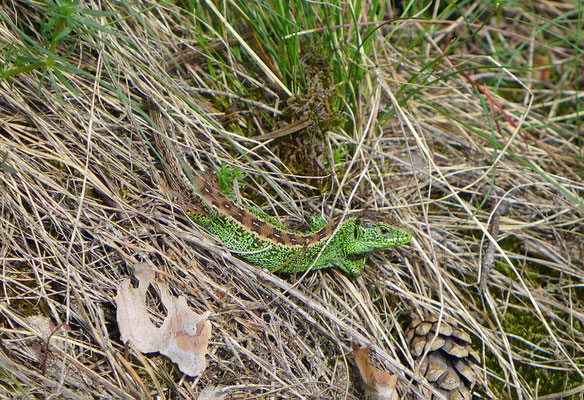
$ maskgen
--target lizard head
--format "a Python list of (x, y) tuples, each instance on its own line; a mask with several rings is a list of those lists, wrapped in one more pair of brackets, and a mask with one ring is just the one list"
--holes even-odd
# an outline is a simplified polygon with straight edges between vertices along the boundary
[(347, 240), (344, 247), (345, 254), (361, 254), (377, 250), (384, 249), (408, 243), (411, 239), (412, 235), (409, 230), (402, 228), (395, 224), (388, 222), (386, 218), (376, 215), (361, 214), (353, 218), (346, 236)]

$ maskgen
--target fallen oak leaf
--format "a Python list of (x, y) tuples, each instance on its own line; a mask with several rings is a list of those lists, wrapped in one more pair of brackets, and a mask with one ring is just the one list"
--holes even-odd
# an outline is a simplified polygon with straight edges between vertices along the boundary
[[(171, 295), (167, 287), (159, 282), (154, 282), (154, 274), (149, 271), (136, 272), (139, 283), (138, 288), (133, 288), (129, 279), (124, 280), (119, 287), (115, 299), (117, 306), (117, 320), (122, 340), (125, 344), (129, 339), (137, 349), (144, 353), (158, 352), (168, 357), (177, 364), (181, 371), (190, 376), (198, 376), (204, 370), (206, 365), (205, 356), (209, 339), (211, 334), (211, 325), (207, 319), (210, 313), (206, 312), (201, 315), (197, 314), (191, 310), (183, 296), (177, 298)], [(161, 326), (157, 328), (150, 319), (146, 306), (146, 293), (150, 284), (158, 289), (162, 302), (168, 313)]]
[(366, 392), (367, 398), (371, 400), (399, 400), (396, 388), (398, 374), (391, 374), (387, 371), (378, 371), (368, 360), (369, 348), (359, 346), (354, 343), (353, 348), (355, 357), (355, 361), (358, 367)]

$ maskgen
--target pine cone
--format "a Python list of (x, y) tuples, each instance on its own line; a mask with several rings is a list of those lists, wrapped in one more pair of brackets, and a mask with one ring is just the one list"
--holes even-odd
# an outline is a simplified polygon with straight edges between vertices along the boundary
[[(435, 316), (427, 316), (423, 320), (417, 319), (412, 322), (406, 332), (406, 336), (411, 353), (419, 368), (420, 373), (426, 378), (429, 383), (433, 386), (449, 400), (469, 400), (472, 396), (471, 391), (477, 379), (472, 365), (479, 363), (479, 356), (471, 347), (471, 338), (466, 332), (459, 328), (457, 323), (450, 319), (443, 318), (438, 325), (439, 318)], [(426, 393), (428, 400), (438, 399), (438, 397), (430, 393)]]

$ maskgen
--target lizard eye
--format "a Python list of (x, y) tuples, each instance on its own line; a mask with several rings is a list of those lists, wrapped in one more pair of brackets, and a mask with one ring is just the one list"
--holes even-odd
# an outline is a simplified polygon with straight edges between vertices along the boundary
[(383, 227), (381, 227), (380, 230), (381, 234), (387, 234), (389, 232), (387, 228)]

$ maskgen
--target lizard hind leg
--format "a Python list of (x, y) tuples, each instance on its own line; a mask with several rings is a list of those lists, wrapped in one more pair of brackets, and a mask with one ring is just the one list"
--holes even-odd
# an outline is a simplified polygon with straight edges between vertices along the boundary
[(365, 266), (365, 261), (366, 257), (364, 256), (350, 256), (345, 258), (341, 258), (336, 264), (338, 268), (339, 268), (346, 273), (355, 277), (359, 276), (363, 273)]

